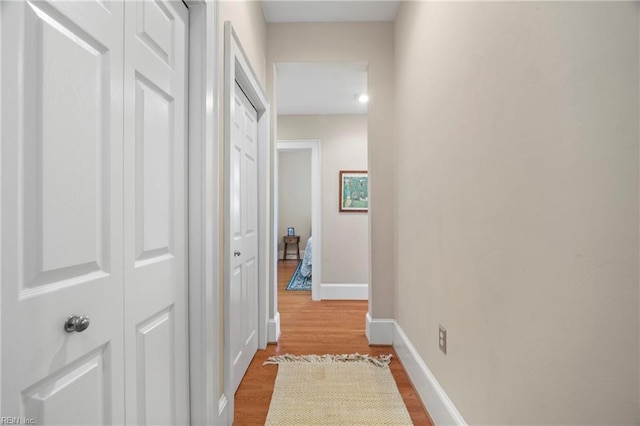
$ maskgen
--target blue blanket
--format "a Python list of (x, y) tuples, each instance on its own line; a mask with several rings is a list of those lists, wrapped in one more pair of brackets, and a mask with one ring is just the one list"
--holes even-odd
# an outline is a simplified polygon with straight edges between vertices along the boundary
[(307, 242), (305, 253), (303, 258), (300, 272), (303, 277), (307, 278), (311, 278), (312, 272), (312, 237), (310, 237)]
[(287, 285), (286, 290), (311, 290), (311, 286), (312, 284), (310, 276), (306, 277), (302, 276), (301, 271), (302, 262), (298, 262), (296, 269), (292, 277)]
[(295, 271), (286, 288), (286, 290), (310, 290), (312, 285), (312, 238), (310, 237), (307, 242), (305, 253), (302, 261), (298, 263)]

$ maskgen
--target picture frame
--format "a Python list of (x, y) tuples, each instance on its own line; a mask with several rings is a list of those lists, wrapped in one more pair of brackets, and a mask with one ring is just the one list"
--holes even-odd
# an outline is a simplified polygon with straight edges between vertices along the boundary
[(294, 227), (288, 227), (287, 230), (287, 236), (295, 236), (295, 231)]
[(368, 171), (356, 170), (340, 170), (339, 175), (339, 212), (345, 212), (364, 213), (368, 212)]

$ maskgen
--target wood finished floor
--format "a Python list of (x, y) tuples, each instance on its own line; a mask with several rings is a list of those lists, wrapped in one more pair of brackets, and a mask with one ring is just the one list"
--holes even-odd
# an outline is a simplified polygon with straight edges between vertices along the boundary
[(369, 346), (364, 331), (367, 301), (333, 301), (311, 302), (310, 291), (286, 291), (285, 288), (297, 265), (297, 261), (286, 261), (278, 263), (278, 306), (280, 314), (282, 335), (279, 343), (268, 346), (266, 350), (259, 350), (252, 362), (235, 395), (234, 426), (263, 425), (266, 419), (277, 373), (277, 365), (262, 366), (265, 359), (271, 355), (289, 353), (294, 354), (357, 353), (375, 355), (392, 353), (394, 357), (390, 366), (391, 370), (410, 415), (415, 425), (432, 425), (428, 416), (399, 361), (393, 348), (389, 346)]

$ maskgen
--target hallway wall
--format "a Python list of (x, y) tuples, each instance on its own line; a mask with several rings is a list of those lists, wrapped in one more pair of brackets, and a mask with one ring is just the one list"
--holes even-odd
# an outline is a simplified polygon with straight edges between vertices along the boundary
[(341, 283), (358, 284), (369, 283), (369, 262), (368, 213), (342, 213), (338, 212), (339, 170), (367, 170), (367, 126), (368, 122), (366, 114), (344, 114), (342, 115), (278, 115), (278, 136), (282, 140), (319, 139), (321, 152), (322, 235), (314, 238), (322, 238), (322, 283)]
[[(513, 3), (403, 2), (395, 27), (396, 95), (396, 258), (395, 317), (468, 424), (635, 424), (639, 418), (638, 284), (639, 58), (638, 3), (598, 2), (521, 2)], [(448, 329), (448, 354), (438, 350), (438, 324)]]
[[(370, 267), (370, 301), (369, 310), (374, 318), (393, 318), (393, 280), (394, 260), (389, 248), (393, 246), (394, 239), (393, 228), (394, 207), (392, 201), (394, 172), (393, 111), (394, 92), (393, 87), (393, 24), (389, 22), (307, 23), (267, 24), (267, 69), (268, 93), (274, 107), (277, 103), (274, 76), (274, 64), (281, 62), (368, 62), (368, 89), (370, 96), (368, 108), (368, 165), (370, 185), (369, 235), (371, 248), (369, 263)], [(271, 130), (277, 135), (277, 123), (274, 118)]]
[(219, 3), (220, 25), (221, 34), (220, 41), (222, 47), (219, 53), (221, 54), (220, 64), (224, 65), (224, 25), (225, 21), (231, 21), (246, 54), (260, 82), (266, 90), (266, 37), (267, 27), (261, 5), (259, 1), (251, 0), (221, 0)]

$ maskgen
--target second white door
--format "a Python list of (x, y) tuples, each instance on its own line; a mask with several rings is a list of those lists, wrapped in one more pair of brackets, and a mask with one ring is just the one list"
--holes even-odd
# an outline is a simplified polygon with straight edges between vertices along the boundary
[(185, 5), (178, 1), (125, 2), (124, 141), (124, 284), (125, 310), (124, 331), (126, 416), (127, 424), (146, 425), (188, 424), (189, 393), (188, 382), (187, 244), (187, 126), (187, 53), (188, 15)]
[(230, 327), (231, 331), (232, 377), (233, 391), (235, 392), (257, 350), (258, 272), (258, 188), (257, 111), (236, 83), (231, 110), (232, 119), (230, 163), (231, 188), (230, 193), (231, 210), (230, 221), (230, 247), (231, 251), (230, 262)]

